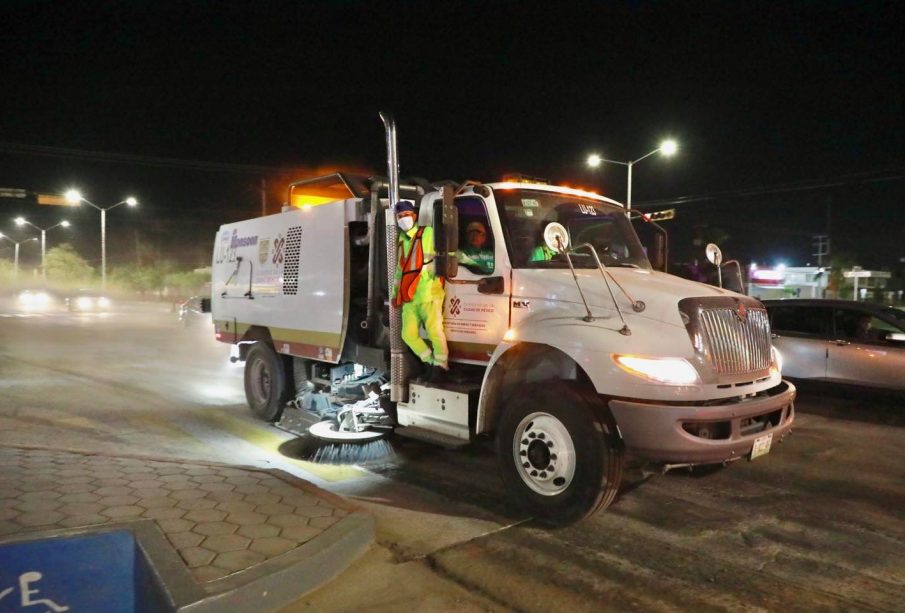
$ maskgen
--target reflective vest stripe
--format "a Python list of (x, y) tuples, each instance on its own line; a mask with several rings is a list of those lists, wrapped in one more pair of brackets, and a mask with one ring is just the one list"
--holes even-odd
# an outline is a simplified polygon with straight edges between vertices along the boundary
[(424, 258), (422, 242), (422, 235), (425, 227), (420, 227), (415, 235), (411, 249), (407, 258), (404, 252), (404, 243), (401, 239), (400, 259), (399, 264), (402, 271), (402, 276), (394, 304), (398, 307), (404, 303), (411, 302), (417, 290), (421, 271), (424, 265)]

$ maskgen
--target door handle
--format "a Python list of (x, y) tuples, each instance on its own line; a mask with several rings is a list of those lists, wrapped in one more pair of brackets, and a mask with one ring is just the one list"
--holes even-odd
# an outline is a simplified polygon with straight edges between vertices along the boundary
[(501, 276), (496, 276), (494, 277), (487, 277), (481, 280), (481, 281), (478, 285), (478, 291), (482, 294), (503, 294), (505, 289), (504, 278)]
[(845, 346), (850, 344), (850, 342), (846, 340), (841, 339), (837, 339), (830, 342), (838, 346)]

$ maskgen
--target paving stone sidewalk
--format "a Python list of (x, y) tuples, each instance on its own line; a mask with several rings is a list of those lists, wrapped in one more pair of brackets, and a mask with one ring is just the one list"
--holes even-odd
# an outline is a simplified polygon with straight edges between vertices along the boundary
[(59, 528), (73, 528), (139, 519), (153, 519), (179, 554), (198, 583), (209, 582), (249, 568), (310, 542), (354, 509), (336, 497), (287, 475), (285, 480), (267, 471), (175, 461), (162, 461), (34, 449), (0, 448), (0, 536)]

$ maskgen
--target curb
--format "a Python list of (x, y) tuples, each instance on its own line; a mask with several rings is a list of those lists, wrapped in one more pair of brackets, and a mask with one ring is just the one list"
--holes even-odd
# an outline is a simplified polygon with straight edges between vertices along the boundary
[(145, 558), (158, 585), (165, 594), (168, 610), (188, 613), (230, 611), (276, 611), (332, 580), (369, 549), (375, 540), (375, 519), (352, 502), (282, 470), (181, 459), (90, 452), (30, 446), (5, 446), (20, 449), (39, 449), (93, 456), (129, 458), (160, 462), (182, 463), (203, 466), (217, 466), (267, 474), (325, 501), (331, 505), (349, 513), (313, 539), (287, 552), (221, 578), (205, 583), (197, 582), (154, 519), (144, 519), (49, 530), (28, 530), (0, 538), (0, 545), (120, 531), (129, 531)]

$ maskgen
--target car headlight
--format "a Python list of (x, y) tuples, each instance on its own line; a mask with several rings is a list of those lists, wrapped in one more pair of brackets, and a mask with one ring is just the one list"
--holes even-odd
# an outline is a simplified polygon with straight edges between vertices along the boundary
[(686, 359), (678, 358), (642, 357), (643, 356), (613, 354), (612, 358), (617, 366), (629, 374), (655, 382), (680, 385), (700, 383), (700, 378), (696, 370)]
[(771, 347), (771, 353), (772, 359), (770, 369), (771, 373), (773, 372), (781, 374), (783, 365), (783, 359), (781, 354), (779, 350), (775, 347)]
[(50, 295), (44, 292), (34, 292), (26, 291), (19, 295), (19, 301), (22, 307), (26, 309), (37, 309), (46, 308), (50, 303)]
[(86, 309), (91, 307), (92, 303), (91, 298), (82, 296), (78, 298), (76, 303), (78, 308), (82, 309)]

